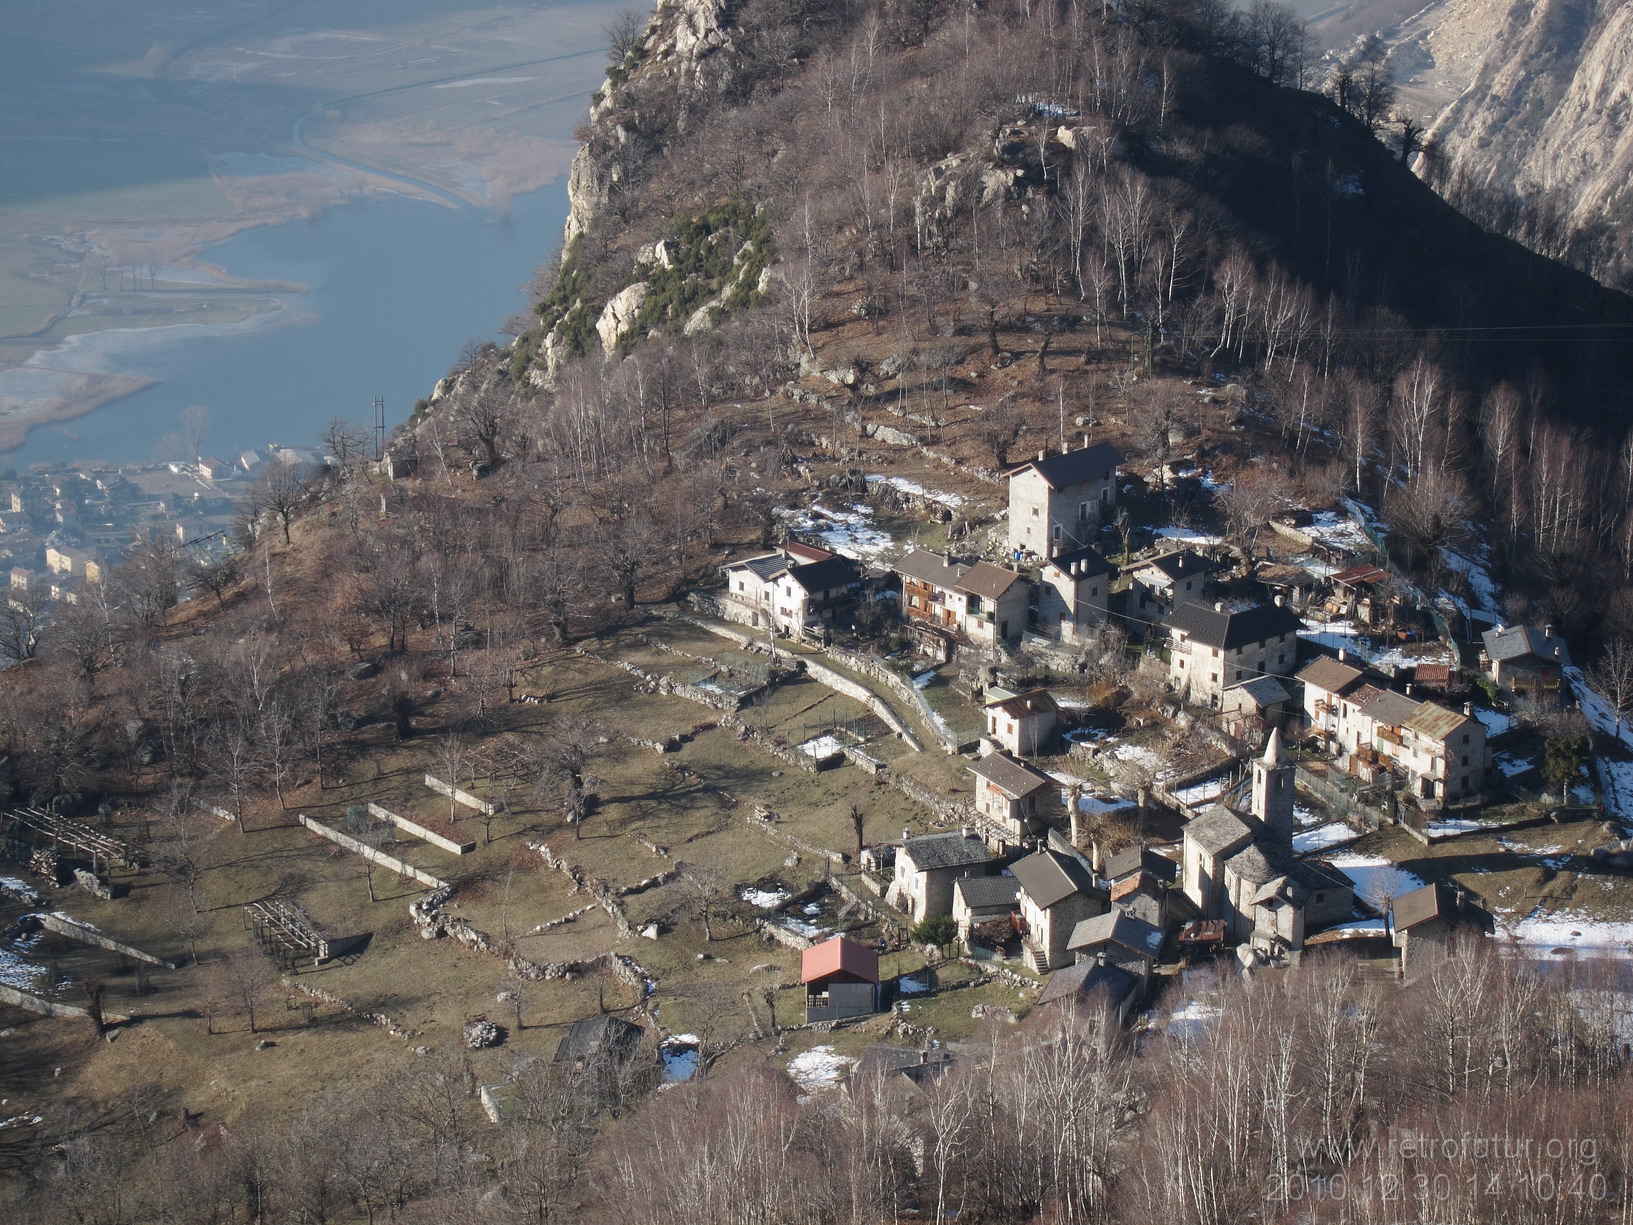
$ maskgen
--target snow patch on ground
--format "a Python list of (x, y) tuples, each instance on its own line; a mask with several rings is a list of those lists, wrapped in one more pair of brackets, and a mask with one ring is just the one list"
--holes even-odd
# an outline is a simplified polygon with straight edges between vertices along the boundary
[(886, 484), (905, 494), (935, 502), (954, 509), (964, 506), (969, 500), (961, 495), (931, 490), (903, 477), (871, 474), (865, 477), (866, 482)]
[(1172, 1013), (1164, 1027), (1164, 1035), (1194, 1043), (1204, 1037), (1210, 1024), (1223, 1014), (1219, 1006), (1192, 1000), (1184, 1003)]
[(700, 1056), (700, 1040), (693, 1034), (679, 1034), (666, 1039), (660, 1046), (664, 1083), (673, 1084), (693, 1079), (698, 1071)]
[(1366, 635), (1350, 620), (1340, 620), (1310, 622), (1297, 633), (1301, 639), (1336, 651), (1341, 649), (1360, 657), (1377, 667), (1385, 669), (1413, 666), (1424, 663), (1455, 663), (1449, 648), (1424, 649), (1421, 645), (1410, 654), (1392, 641), (1375, 639)]
[(1487, 737), (1492, 738), (1503, 734), (1511, 729), (1513, 721), (1510, 715), (1494, 710), (1482, 708), (1475, 708), (1474, 715), (1483, 726)]
[(1194, 546), (1220, 545), (1224, 543), (1224, 539), (1221, 535), (1207, 533), (1186, 527), (1174, 526), (1165, 526), (1154, 530), (1155, 537)]
[(1110, 752), (1117, 759), (1149, 771), (1154, 775), (1160, 775), (1166, 771), (1166, 763), (1155, 751), (1145, 746), (1131, 743), (1119, 743)]
[(739, 890), (739, 896), (744, 902), (761, 909), (775, 909), (788, 899), (789, 895), (787, 890), (764, 890), (751, 887), (745, 887)]
[(928, 990), (926, 983), (921, 980), (906, 976), (897, 979), (898, 992), (902, 995), (908, 996), (922, 994)]
[(0, 947), (0, 984), (34, 994), (41, 994), (48, 984), (50, 975), (47, 967), (28, 960), (12, 949)]
[(913, 678), (913, 685), (918, 689), (922, 690), (928, 687), (939, 673), (934, 669), (930, 669), (918, 675)]
[(1483, 563), (1444, 547), (1441, 551), (1444, 560), (1448, 567), (1463, 574), (1467, 580), (1470, 596), (1468, 602), (1456, 596), (1451, 596), (1452, 601), (1465, 609), (1471, 609), (1494, 616), (1499, 616), (1496, 586)]
[(873, 525), (873, 510), (864, 504), (857, 503), (843, 509), (827, 507), (818, 502), (807, 510), (787, 510), (778, 512), (792, 530), (812, 534), (826, 549), (858, 561), (876, 561), (892, 556), (898, 551), (893, 537)]
[(1605, 921), (1567, 913), (1543, 914), (1539, 908), (1512, 925), (1507, 934), (1531, 954), (1545, 957), (1567, 955), (1557, 950), (1566, 950), (1568, 954), (1607, 955), (1624, 957), (1633, 952), (1633, 921)]
[(1194, 807), (1217, 800), (1225, 791), (1229, 783), (1229, 775), (1221, 775), (1214, 778), (1195, 783), (1172, 793), (1175, 799), (1187, 807)]
[(832, 1046), (820, 1045), (795, 1056), (787, 1065), (788, 1074), (795, 1084), (809, 1094), (835, 1085), (856, 1061), (849, 1057), (837, 1054)]
[(842, 752), (844, 746), (833, 734), (825, 734), (800, 744), (797, 749), (815, 760), (819, 761)]
[(1465, 818), (1439, 818), (1428, 823), (1426, 833), (1431, 837), (1443, 837), (1480, 831), (1486, 828), (1482, 822)]
[(1343, 845), (1360, 837), (1358, 833), (1344, 822), (1332, 822), (1313, 829), (1295, 833), (1293, 839), (1293, 850), (1296, 855), (1308, 855)]
[(39, 904), (40, 898), (36, 891), (24, 881), (17, 878), (0, 876), (0, 891), (12, 894), (28, 905), (35, 906)]
[(1374, 909), (1385, 911), (1393, 900), (1422, 887), (1426, 882), (1416, 875), (1381, 857), (1349, 851), (1329, 857), (1328, 862), (1346, 874), (1354, 882), (1356, 895)]
[(1372, 543), (1360, 525), (1343, 512), (1330, 510), (1315, 513), (1310, 524), (1299, 529), (1306, 535), (1333, 548), (1356, 552), (1365, 552), (1372, 549)]

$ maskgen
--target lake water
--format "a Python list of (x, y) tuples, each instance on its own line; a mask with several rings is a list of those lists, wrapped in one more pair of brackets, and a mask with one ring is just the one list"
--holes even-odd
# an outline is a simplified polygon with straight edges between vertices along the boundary
[(202, 451), (228, 459), (252, 447), (313, 445), (323, 425), (337, 415), (358, 423), (371, 422), (373, 397), (384, 396), (388, 428), (407, 418), (415, 401), (428, 395), (470, 338), (502, 339), (495, 330), (529, 303), (523, 287), (559, 242), (567, 208), (565, 180), (515, 200), (503, 219), (479, 209), (458, 209), (395, 195), (337, 205), (315, 218), (245, 231), (202, 256), (238, 277), (305, 284), (310, 292), (289, 295), (275, 323), (213, 335), (188, 327), (117, 333), (87, 343), (107, 353), (106, 368), (157, 379), (159, 383), (74, 419), (33, 429), (23, 447), (0, 455), (0, 466), (98, 459), (117, 463), (152, 459), (157, 438), (175, 429), (185, 407), (202, 404), (211, 411)]

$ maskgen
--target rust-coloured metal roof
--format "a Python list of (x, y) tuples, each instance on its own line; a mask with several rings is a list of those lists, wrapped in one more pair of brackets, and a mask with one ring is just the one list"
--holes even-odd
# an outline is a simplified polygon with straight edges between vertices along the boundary
[(874, 984), (879, 984), (878, 954), (873, 950), (838, 935), (825, 942), (806, 949), (802, 952), (801, 983), (807, 983), (842, 972)]

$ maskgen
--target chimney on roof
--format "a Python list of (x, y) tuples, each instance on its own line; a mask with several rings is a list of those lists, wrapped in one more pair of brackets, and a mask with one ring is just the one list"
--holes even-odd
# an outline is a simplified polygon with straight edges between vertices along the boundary
[(1274, 605), (1279, 608), (1284, 606), (1284, 596), (1278, 593), (1274, 597)]
[(1339, 647), (1337, 657), (1340, 663), (1343, 663), (1347, 661), (1348, 653), (1347, 648)]
[(1553, 624), (1548, 623), (1543, 626), (1543, 631), (1545, 639), (1553, 638), (1554, 636), (1555, 628)]
[(911, 838), (910, 830), (906, 827), (903, 827), (902, 834), (902, 839), (904, 843)]
[(961, 826), (961, 834), (964, 839), (969, 839), (974, 836), (972, 828), (968, 825)]
[(1473, 702), (1465, 702), (1463, 705), (1463, 712), (1466, 717), (1473, 717)]
[(1411, 697), (1413, 690), (1413, 686), (1411, 683), (1407, 683), (1404, 690), (1407, 697)]
[(1102, 948), (1096, 952), (1096, 965), (1100, 967), (1104, 967), (1106, 963), (1106, 951)]
[(1046, 450), (1040, 449), (1037, 454), (1037, 461), (1041, 463), (1046, 459), (1047, 455)]
[(1216, 601), (1214, 605), (1214, 611), (1221, 613), (1225, 612), (1225, 606), (1223, 601)]

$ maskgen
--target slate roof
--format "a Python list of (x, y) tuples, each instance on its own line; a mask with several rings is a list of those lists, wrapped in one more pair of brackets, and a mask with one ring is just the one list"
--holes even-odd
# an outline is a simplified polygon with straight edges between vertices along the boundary
[(1470, 717), (1436, 703), (1426, 701), (1419, 704), (1417, 709), (1402, 725), (1432, 740), (1443, 741), (1465, 723), (1473, 721)]
[(961, 591), (989, 599), (998, 599), (1012, 586), (1026, 581), (1018, 573), (985, 561), (978, 561), (955, 581), (954, 586)]
[(1227, 868), (1240, 878), (1256, 885), (1263, 885), (1281, 874), (1259, 846), (1250, 844), (1230, 857), (1226, 862)]
[(956, 589), (958, 580), (967, 568), (941, 555), (926, 550), (914, 549), (900, 559), (893, 568), (897, 574), (946, 589)]
[(1185, 549), (1137, 562), (1128, 568), (1128, 573), (1133, 574), (1146, 569), (1155, 569), (1171, 581), (1178, 579), (1211, 573), (1218, 568), (1217, 563), (1189, 549)]
[(1400, 897), (1394, 901), (1391, 918), (1393, 930), (1404, 931), (1437, 917), (1454, 918), (1458, 910), (1455, 891), (1441, 882), (1433, 882)]
[(1103, 874), (1108, 880), (1117, 881), (1141, 871), (1147, 872), (1157, 879), (1172, 882), (1176, 877), (1178, 865), (1174, 861), (1148, 849), (1137, 846), (1130, 846), (1107, 857), (1103, 867)]
[(927, 1077), (933, 1079), (949, 1068), (957, 1058), (954, 1051), (944, 1047), (932, 1050), (884, 1045), (869, 1045), (851, 1076), (853, 1080), (864, 1079), (873, 1076), (903, 1075), (916, 1083)]
[(1210, 854), (1218, 854), (1227, 847), (1251, 837), (1254, 829), (1238, 815), (1219, 805), (1215, 805), (1206, 812), (1192, 819), (1186, 826), (1184, 832), (1187, 839), (1195, 842)]
[(1246, 694), (1257, 707), (1264, 708), (1290, 700), (1290, 695), (1279, 679), (1273, 676), (1261, 676), (1256, 678), (1229, 686), (1225, 692), (1239, 691)]
[(1051, 457), (1032, 460), (1011, 471), (1009, 475), (1013, 477), (1029, 469), (1037, 471), (1051, 488), (1058, 489), (1101, 479), (1115, 470), (1123, 458), (1115, 446), (1108, 443), (1098, 443), (1091, 446)]
[[(1045, 563), (1045, 567), (1052, 567), (1072, 577), (1085, 578), (1114, 573), (1116, 568), (1094, 548), (1085, 547), (1070, 552), (1059, 554), (1051, 558)], [(1072, 576), (1072, 568), (1080, 563), (1083, 567), (1082, 573)]]
[(972, 836), (966, 837), (959, 831), (921, 836), (909, 839), (903, 844), (902, 853), (907, 855), (915, 866), (922, 871), (980, 865), (990, 862), (992, 858), (981, 838)]
[(846, 558), (834, 557), (825, 560), (792, 566), (788, 570), (788, 575), (807, 592), (819, 592), (849, 586), (860, 581), (855, 566)]
[(604, 1052), (621, 1059), (629, 1057), (637, 1047), (644, 1032), (642, 1027), (609, 1014), (579, 1020), (571, 1027), (558, 1046), (554, 1059), (558, 1063), (587, 1061)]
[(1176, 609), (1164, 623), (1171, 632), (1183, 634), (1203, 645), (1223, 650), (1233, 650), (1249, 644), (1259, 643), (1298, 631), (1304, 623), (1290, 609), (1272, 604), (1258, 606), (1237, 612), (1221, 611), (1199, 603), (1186, 603)]
[(970, 877), (961, 878), (954, 882), (954, 893), (961, 896), (968, 907), (973, 910), (995, 907), (1012, 906), (1017, 905), (1020, 886), (1019, 880), (1012, 876)]
[(1037, 713), (1059, 713), (1059, 705), (1046, 688), (1041, 687), (1017, 694), (1000, 691), (1003, 695), (986, 703), (987, 709), (997, 708), (1014, 719)]
[(1114, 943), (1141, 955), (1155, 959), (1159, 953), (1164, 939), (1164, 931), (1150, 923), (1118, 909), (1114, 909), (1108, 913), (1080, 921), (1075, 927), (1068, 943), (1068, 950), (1082, 950), (1107, 942)]
[(1415, 700), (1402, 694), (1391, 691), (1381, 691), (1359, 709), (1362, 714), (1386, 726), (1395, 727), (1404, 725), (1416, 712), (1420, 704)]
[(1493, 662), (1509, 662), (1529, 656), (1568, 667), (1571, 662), (1569, 651), (1563, 639), (1532, 626), (1510, 626), (1488, 630), (1481, 636), (1487, 657)]
[(1307, 685), (1332, 694), (1341, 694), (1361, 680), (1364, 674), (1361, 670), (1330, 656), (1322, 656), (1308, 665), (1296, 675), (1296, 679)]
[(1040, 850), (1016, 862), (1011, 869), (1022, 890), (1040, 909), (1047, 909), (1076, 893), (1093, 894), (1097, 892), (1091, 875), (1081, 862), (1074, 857), (1047, 850)]
[(972, 773), (986, 780), (1013, 799), (1021, 799), (1051, 784), (1052, 780), (1045, 774), (1011, 756), (1008, 752), (999, 751), (987, 755), (969, 767)]
[(1336, 583), (1350, 585), (1383, 583), (1391, 578), (1387, 571), (1375, 565), (1368, 563), (1355, 566), (1332, 575), (1330, 580)]
[(1119, 1005), (1138, 987), (1139, 981), (1135, 976), (1115, 966), (1100, 965), (1091, 960), (1077, 963), (1054, 972), (1037, 1000), (1039, 1006), (1060, 1002), (1080, 1002), (1101, 994), (1114, 1006)]

